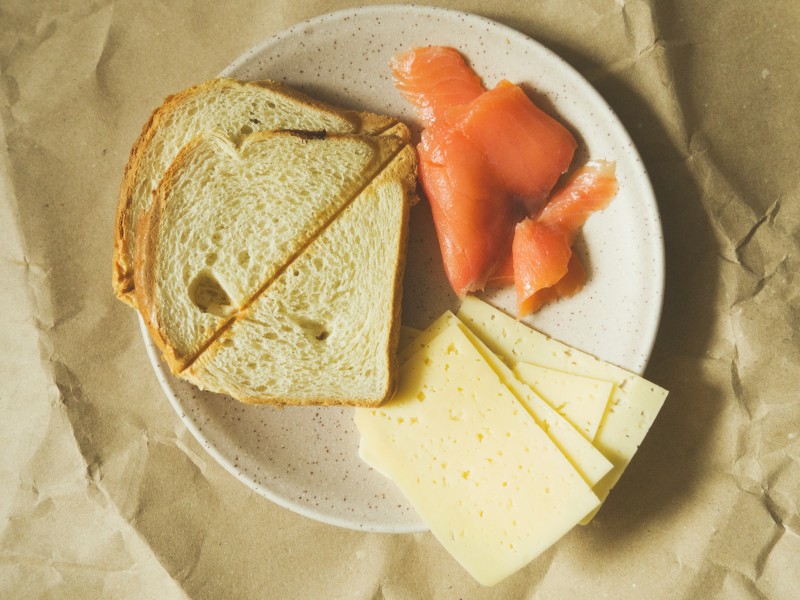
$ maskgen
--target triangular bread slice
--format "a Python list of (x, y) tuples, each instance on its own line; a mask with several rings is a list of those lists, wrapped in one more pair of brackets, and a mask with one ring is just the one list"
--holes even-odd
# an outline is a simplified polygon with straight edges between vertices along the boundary
[(331, 135), (284, 131), (255, 133), (246, 137), (238, 148), (226, 136), (213, 132), (203, 134), (187, 144), (167, 171), (158, 188), (153, 203), (140, 223), (135, 268), (135, 290), (139, 311), (172, 371), (178, 373), (196, 358), (224, 324), (266, 286), (339, 214), (407, 143), (394, 136)]
[(223, 332), (181, 375), (204, 389), (228, 394), (244, 402), (283, 404), (327, 404), (377, 406), (394, 393), (396, 377), (396, 349), (399, 337), (401, 288), (411, 198), (415, 185), (415, 152), (407, 145), (352, 203)]
[(112, 282), (118, 298), (135, 307), (134, 279), (133, 275), (137, 228), (140, 217), (150, 206), (153, 193), (166, 170), (184, 145), (205, 131), (216, 129), (235, 141), (253, 132), (283, 129), (376, 135), (390, 129), (397, 121), (389, 117), (370, 113), (350, 111), (326, 105), (285, 86), (269, 81), (243, 83), (227, 78), (218, 78), (190, 88), (167, 98), (151, 115), (133, 146), (124, 174), (119, 195), (116, 219)]

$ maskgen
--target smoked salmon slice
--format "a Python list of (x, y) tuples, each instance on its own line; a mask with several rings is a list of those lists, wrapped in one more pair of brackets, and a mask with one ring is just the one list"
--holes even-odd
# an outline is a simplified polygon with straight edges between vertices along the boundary
[(493, 289), (505, 287), (514, 284), (513, 254), (510, 248), (487, 281), (485, 289)]
[(546, 303), (560, 297), (574, 294), (581, 289), (585, 280), (585, 270), (579, 260), (572, 254), (571, 245), (577, 231), (592, 213), (606, 207), (616, 194), (618, 186), (615, 174), (615, 162), (597, 161), (589, 163), (575, 172), (566, 184), (553, 195), (545, 207), (535, 219), (528, 219), (517, 225), (512, 248), (514, 275), (519, 317), (526, 316)]
[(480, 95), (467, 105), (454, 106), (445, 113), (447, 121), (478, 146), (483, 152), (491, 169), (507, 191), (522, 201), (528, 214), (535, 214), (542, 206), (561, 175), (567, 171), (572, 161), (577, 144), (571, 133), (562, 125), (537, 107), (520, 87), (507, 81), (501, 81), (496, 87)]
[(618, 184), (615, 173), (616, 169), (615, 161), (591, 161), (574, 173), (566, 185), (553, 195), (538, 217), (538, 221), (560, 226), (573, 235), (580, 229), (591, 214), (606, 207), (614, 197), (618, 189)]
[(424, 124), (428, 126), (443, 118), (446, 111), (450, 107), (471, 102), (485, 91), (480, 79), (465, 62), (461, 54), (453, 48), (437, 46), (430, 46), (413, 49), (394, 58), (390, 63), (395, 85), (405, 99), (415, 106)]
[(592, 212), (605, 207), (617, 191), (613, 163), (594, 163), (578, 171), (561, 190), (547, 200), (561, 176), (568, 170), (578, 145), (569, 130), (534, 104), (519, 86), (503, 80), (489, 91), (456, 49), (431, 45), (404, 53), (392, 59), (391, 68), (396, 87), (415, 108), (425, 126), (418, 146), (420, 183), (430, 204), (446, 274), (457, 296), (486, 288), (515, 284), (520, 317), (559, 297), (572, 295), (582, 288), (586, 278), (586, 270), (570, 248), (575, 234)]
[(549, 225), (529, 218), (521, 222), (516, 226), (513, 243), (513, 261), (519, 316), (524, 316), (523, 308), (530, 308), (534, 303), (524, 304), (536, 294), (555, 285), (567, 274), (569, 261), (572, 255), (569, 233), (559, 227)]
[(436, 124), (424, 130), (418, 148), (420, 181), (430, 204), (446, 274), (453, 289), (459, 297), (464, 297), (467, 292), (481, 290), (502, 259), (509, 254), (515, 221), (513, 209), (504, 192), (484, 165), (481, 153), (460, 133), (444, 124)]
[(573, 252), (569, 260), (566, 273), (554, 286), (538, 290), (528, 297), (518, 301), (518, 308), (519, 318), (537, 311), (545, 305), (560, 298), (572, 296), (582, 289), (586, 280), (586, 271), (578, 255)]

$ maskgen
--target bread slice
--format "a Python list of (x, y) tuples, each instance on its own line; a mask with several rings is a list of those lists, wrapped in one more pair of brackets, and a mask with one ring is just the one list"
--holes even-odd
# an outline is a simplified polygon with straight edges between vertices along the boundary
[(376, 137), (302, 132), (260, 132), (247, 136), (238, 148), (223, 134), (212, 132), (200, 135), (181, 150), (158, 187), (152, 207), (145, 213), (139, 226), (135, 271), (135, 290), (138, 307), (153, 338), (173, 372), (179, 373), (204, 350), (228, 318), (242, 309), (292, 261), (361, 191), (406, 143), (393, 135)]
[(282, 129), (347, 133), (380, 134), (398, 123), (394, 119), (384, 116), (340, 109), (323, 104), (285, 86), (271, 82), (241, 83), (232, 79), (220, 78), (190, 88), (168, 98), (153, 112), (132, 149), (124, 174), (119, 195), (116, 219), (112, 281), (118, 298), (135, 307), (134, 278), (133, 273), (136, 248), (136, 230), (140, 217), (150, 206), (153, 193), (166, 170), (183, 146), (198, 135), (212, 129), (219, 130), (235, 142), (252, 132)]
[(283, 404), (327, 404), (377, 406), (394, 393), (396, 374), (396, 350), (399, 337), (401, 287), (411, 198), (415, 187), (415, 152), (407, 145), (352, 203), (262, 293), (225, 328), (223, 332), (181, 375), (200, 387), (230, 395), (244, 402)]

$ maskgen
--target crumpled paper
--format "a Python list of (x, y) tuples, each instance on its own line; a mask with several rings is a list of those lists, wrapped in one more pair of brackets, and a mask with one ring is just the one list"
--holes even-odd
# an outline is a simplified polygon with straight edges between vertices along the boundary
[(663, 320), (647, 376), (672, 393), (625, 476), (591, 525), (576, 530), (524, 570), (494, 588), (480, 588), (428, 535), (378, 535), (343, 530), (305, 519), (268, 502), (232, 478), (195, 442), (163, 397), (147, 359), (133, 312), (114, 299), (110, 284), (112, 227), (117, 189), (131, 143), (150, 111), (165, 95), (208, 78), (265, 37), (299, 20), (346, 6), (339, 2), (240, 1), (234, 10), (224, 2), (76, 1), (3, 3), (0, 10), (0, 262), (5, 285), (0, 286), (0, 353), (0, 596), (19, 598), (350, 598), (366, 600), (420, 598), (793, 598), (800, 596), (800, 294), (797, 276), (800, 239), (800, 188), (796, 165), (800, 76), (796, 64), (800, 10), (796, 3), (611, 1), (447, 2), (440, 4), (481, 14), (521, 30), (557, 52), (586, 76), (617, 112), (642, 153), (658, 198), (666, 238), (667, 280)]

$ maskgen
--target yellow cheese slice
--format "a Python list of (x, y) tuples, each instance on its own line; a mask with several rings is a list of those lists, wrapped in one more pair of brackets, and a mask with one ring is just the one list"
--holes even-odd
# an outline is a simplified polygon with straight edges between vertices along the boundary
[(448, 327), (402, 366), (398, 393), (388, 404), (376, 409), (356, 409), (355, 421), (363, 438), (381, 459), (380, 469), (395, 482), (442, 545), (482, 585), (493, 585), (521, 568), (553, 544), (599, 504), (597, 497), (540, 427), (532, 419), (456, 324)]
[(613, 383), (599, 379), (577, 375), (543, 367), (531, 363), (519, 362), (513, 367), (514, 374), (522, 381), (531, 387), (537, 394), (581, 432), (590, 442), (594, 439), (614, 387)]
[[(401, 326), (401, 333), (399, 347), (398, 359), (401, 365), (417, 352), (429, 344), (434, 338), (451, 324), (451, 320), (456, 318), (451, 311), (447, 311), (424, 330), (419, 330), (406, 326)], [(359, 458), (385, 477), (391, 478), (382, 465), (382, 460), (380, 452), (375, 451), (366, 439), (362, 436), (359, 443)]]
[(593, 489), (601, 500), (605, 499), (628, 465), (655, 419), (667, 395), (667, 391), (639, 376), (547, 337), (472, 296), (467, 296), (457, 315), (490, 349), (510, 364), (521, 361), (534, 363), (543, 367), (610, 381), (615, 384), (609, 403), (593, 442), (596, 446), (615, 466)]
[(495, 372), (552, 440), (588, 484), (594, 487), (613, 467), (612, 463), (599, 451), (574, 427), (530, 388), (514, 376), (513, 372), (486, 345), (455, 317), (454, 318), (468, 338)]
[(407, 361), (412, 355), (427, 345), (446, 328), (451, 325), (451, 320), (456, 317), (450, 310), (446, 311), (429, 326), (411, 339), (399, 350), (398, 359), (401, 365)]
[[(402, 365), (411, 356), (425, 347), (442, 332), (450, 327), (459, 326), (487, 362), (553, 441), (589, 485), (594, 485), (611, 470), (612, 464), (572, 425), (554, 409), (544, 401), (529, 387), (523, 384), (499, 358), (495, 355), (467, 328), (458, 319), (452, 312), (447, 311), (424, 330), (400, 353), (399, 359)], [(359, 448), (360, 458), (385, 475), (380, 466), (380, 459), (366, 441), (362, 439)]]

